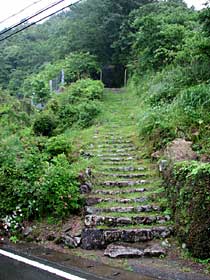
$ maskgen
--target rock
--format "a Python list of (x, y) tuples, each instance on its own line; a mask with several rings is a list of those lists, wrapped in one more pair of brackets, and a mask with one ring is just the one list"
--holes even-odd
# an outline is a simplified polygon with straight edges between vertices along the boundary
[(80, 245), (81, 241), (81, 238), (77, 237), (73, 237), (67, 234), (65, 235), (63, 235), (57, 239), (56, 239), (55, 243), (58, 244), (64, 245), (70, 248), (76, 248)]
[(126, 247), (124, 246), (111, 244), (111, 245), (108, 246), (104, 253), (105, 256), (109, 256), (111, 258), (116, 258), (120, 257), (120, 258), (137, 257), (142, 257), (144, 254), (143, 250), (137, 249), (138, 248)]
[(82, 194), (86, 194), (91, 192), (92, 186), (90, 183), (84, 183), (86, 184), (82, 184), (80, 187), (80, 193)]
[(81, 244), (81, 248), (87, 250), (100, 249), (104, 249), (106, 246), (105, 240), (103, 232), (103, 230), (93, 229), (83, 229), (82, 233)]
[(144, 255), (148, 257), (154, 257), (165, 256), (166, 254), (166, 250), (162, 247), (159, 245), (156, 244), (152, 246), (145, 249), (144, 250)]
[(53, 241), (57, 238), (56, 237), (55, 233), (50, 233), (46, 236), (46, 240), (49, 241)]
[(166, 238), (163, 242), (162, 240), (161, 246), (165, 248), (170, 248), (171, 246), (171, 245), (167, 239)]
[(151, 154), (151, 158), (154, 160), (158, 160), (161, 156), (161, 152), (159, 151), (157, 151)]
[(90, 167), (88, 167), (85, 171), (86, 176), (90, 177), (92, 175), (92, 171)]
[(29, 226), (25, 228), (22, 232), (22, 233), (24, 237), (28, 237), (33, 231), (33, 228)]
[(164, 172), (162, 171), (166, 170), (168, 161), (166, 160), (161, 160), (159, 163), (159, 172)]
[(86, 204), (87, 206), (91, 206), (99, 203), (102, 202), (102, 199), (97, 197), (91, 197), (86, 199)]
[(198, 159), (198, 155), (192, 150), (192, 142), (181, 139), (177, 138), (179, 139), (176, 139), (169, 144), (167, 146), (165, 152), (164, 150), (164, 155), (171, 160), (176, 162), (177, 161), (191, 160), (195, 160)]

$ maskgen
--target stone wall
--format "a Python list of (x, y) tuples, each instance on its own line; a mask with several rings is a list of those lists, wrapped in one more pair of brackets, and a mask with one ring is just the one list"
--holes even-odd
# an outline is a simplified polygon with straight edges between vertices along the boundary
[(165, 181), (165, 188), (174, 221), (175, 221), (175, 230), (178, 237), (181, 242), (185, 243), (192, 256), (203, 259), (210, 258), (210, 163), (204, 163), (193, 161), (177, 162), (172, 166), (168, 167), (163, 173)]

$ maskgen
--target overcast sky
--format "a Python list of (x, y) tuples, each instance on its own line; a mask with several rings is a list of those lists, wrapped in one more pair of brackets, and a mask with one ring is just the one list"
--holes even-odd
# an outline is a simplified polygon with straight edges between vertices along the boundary
[[(35, 13), (41, 9), (49, 5), (50, 4), (57, 2), (59, 0), (0, 0), (2, 4), (1, 3), (0, 10), (0, 30), (4, 28), (5, 27), (10, 26), (18, 22), (22, 19)], [(189, 7), (190, 6), (194, 5), (196, 9), (200, 9), (204, 6), (202, 4), (207, 1), (203, 0), (185, 0)], [(66, 5), (76, 2), (76, 0), (66, 0), (52, 9), (51, 9), (46, 13), (41, 14), (42, 17)], [(4, 22), (1, 21), (3, 21), (9, 17), (17, 13), (28, 6), (36, 2), (36, 4), (22, 12), (18, 15), (9, 19)]]

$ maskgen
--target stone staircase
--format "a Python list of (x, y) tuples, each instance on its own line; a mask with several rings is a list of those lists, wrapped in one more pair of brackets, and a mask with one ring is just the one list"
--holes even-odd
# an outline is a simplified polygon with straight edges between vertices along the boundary
[(161, 244), (167, 244), (162, 240), (171, 236), (173, 232), (173, 228), (170, 220), (170, 216), (166, 214), (165, 208), (161, 202), (161, 194), (163, 189), (154, 168), (147, 161), (140, 158), (131, 137), (125, 139), (122, 135), (116, 134), (116, 126), (104, 134), (98, 131), (94, 137), (95, 142), (89, 149), (90, 154), (98, 158), (99, 162), (97, 166), (93, 172), (91, 181), (92, 187), (91, 193), (86, 195), (85, 219), (85, 227), (82, 233), (82, 248), (87, 250), (100, 249), (105, 249), (105, 255), (111, 257), (158, 256), (166, 254), (166, 248), (162, 247)]

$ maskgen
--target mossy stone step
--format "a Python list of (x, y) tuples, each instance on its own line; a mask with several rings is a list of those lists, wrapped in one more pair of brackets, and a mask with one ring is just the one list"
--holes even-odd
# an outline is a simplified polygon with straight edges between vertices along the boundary
[(138, 167), (128, 166), (125, 166), (121, 167), (110, 167), (104, 168), (104, 171), (117, 172), (132, 172), (143, 171), (147, 169), (148, 168), (142, 167)]
[(112, 139), (108, 140), (102, 141), (99, 143), (103, 145), (104, 144), (112, 145), (115, 144), (113, 145), (118, 144), (124, 145), (125, 144), (130, 144), (131, 145), (132, 144), (133, 146), (133, 142), (130, 140), (122, 140), (124, 139), (120, 140), (122, 139), (116, 140), (110, 140)]
[(151, 225), (156, 223), (159, 224), (163, 224), (169, 221), (170, 221), (170, 216), (166, 215), (155, 215), (139, 216), (133, 215), (135, 216), (127, 217), (116, 217), (108, 216), (90, 215), (86, 215), (85, 220), (85, 226), (90, 227), (94, 227), (98, 226), (103, 225), (114, 227), (118, 226), (137, 225)]
[(113, 158), (117, 158), (128, 157), (132, 157), (133, 159), (134, 155), (130, 153), (110, 153), (110, 151), (105, 154), (106, 153), (96, 153), (96, 156), (102, 158), (102, 159), (105, 158), (110, 158), (108, 159)]
[(138, 180), (132, 181), (134, 180), (126, 181), (121, 181), (117, 180), (119, 181), (104, 181), (99, 183), (100, 186), (109, 187), (123, 187), (134, 186), (146, 184), (150, 184), (152, 182), (148, 180)]
[(133, 179), (137, 178), (148, 177), (149, 174), (142, 173), (134, 174), (131, 173), (127, 174), (113, 173), (97, 172), (99, 173), (94, 173), (95, 176), (110, 177), (118, 178)]
[(105, 161), (108, 162), (106, 161), (113, 162), (123, 162), (132, 161), (136, 160), (136, 158), (132, 156), (124, 157), (115, 157), (108, 156), (104, 157), (101, 157), (101, 160)]
[(121, 204), (138, 203), (142, 203), (148, 200), (148, 198), (146, 197), (128, 198), (113, 198), (107, 197), (109, 198), (92, 197), (88, 197), (86, 200), (86, 205), (88, 206), (92, 206), (101, 203), (117, 203)]
[(90, 150), (92, 153), (96, 153), (97, 154), (100, 150), (100, 153), (123, 153), (128, 152), (126, 153), (131, 152), (136, 152), (136, 149), (134, 147), (118, 149), (117, 147), (109, 149), (107, 148), (100, 148), (96, 149), (95, 147), (91, 147)]
[(106, 144), (100, 144), (96, 145), (97, 148), (112, 149), (116, 148), (117, 149), (123, 149), (130, 148), (134, 148), (136, 147), (132, 144), (134, 143), (129, 143), (131, 144), (127, 143), (126, 144), (124, 143), (125, 144), (121, 143), (112, 143), (112, 145), (110, 144), (104, 143)]
[(86, 228), (82, 230), (81, 247), (84, 249), (89, 250), (98, 249), (102, 249), (106, 248), (110, 244), (116, 242), (124, 242), (131, 243), (151, 241), (151, 240), (158, 239), (166, 238), (172, 235), (173, 231), (173, 228), (168, 226), (158, 226), (154, 227), (137, 229), (133, 228), (134, 229), (104, 229)]
[(147, 191), (147, 189), (145, 188), (133, 188), (135, 189), (121, 190), (106, 190), (102, 189), (94, 190), (93, 189), (92, 194), (96, 194), (109, 195), (127, 194), (136, 193), (142, 193)]
[(131, 206), (123, 207), (121, 206), (105, 208), (91, 207), (87, 206), (85, 207), (85, 211), (88, 215), (89, 214), (106, 213), (114, 212), (119, 213), (130, 213), (151, 212), (159, 212), (162, 210), (160, 206), (154, 205), (142, 205), (137, 207)]

